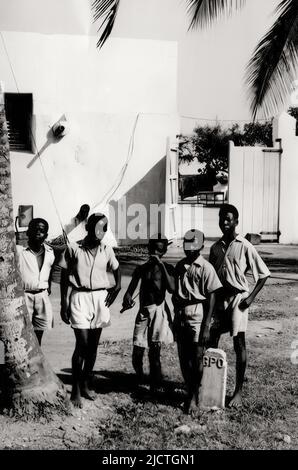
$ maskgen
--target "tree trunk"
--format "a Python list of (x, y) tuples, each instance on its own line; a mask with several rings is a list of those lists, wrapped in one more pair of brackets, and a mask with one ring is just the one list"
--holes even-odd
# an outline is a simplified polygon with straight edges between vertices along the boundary
[(35, 417), (59, 411), (67, 412), (69, 403), (65, 389), (62, 383), (54, 373), (45, 358), (39, 346), (25, 303), (23, 287), (16, 261), (16, 248), (13, 215), (8, 135), (3, 98), (3, 94), (0, 88), (0, 339), (5, 345), (5, 363), (3, 377), (0, 382), (0, 394), (2, 405), (9, 409), (12, 415)]

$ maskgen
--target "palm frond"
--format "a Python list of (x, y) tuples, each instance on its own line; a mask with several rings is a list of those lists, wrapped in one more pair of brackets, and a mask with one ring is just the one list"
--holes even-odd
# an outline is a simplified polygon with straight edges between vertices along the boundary
[(283, 0), (279, 5), (276, 10), (278, 17), (269, 31), (261, 40), (254, 52), (253, 56), (247, 65), (246, 78), (246, 83), (248, 84), (250, 96), (250, 107), (254, 120), (261, 107), (264, 111), (265, 115), (274, 114), (278, 110), (280, 105), (284, 105), (291, 88), (291, 83), (295, 77), (295, 69), (298, 63), (298, 0)]
[(213, 21), (218, 19), (221, 15), (229, 16), (236, 10), (242, 8), (247, 0), (187, 0), (187, 10), (191, 16), (191, 21), (189, 29), (194, 29), (198, 27), (202, 28), (210, 25)]
[(93, 5), (92, 3), (93, 17), (94, 21), (101, 20), (101, 23), (98, 31), (100, 34), (97, 44), (97, 47), (101, 48), (110, 35), (112, 31), (117, 14), (119, 5), (121, 0), (94, 0)]

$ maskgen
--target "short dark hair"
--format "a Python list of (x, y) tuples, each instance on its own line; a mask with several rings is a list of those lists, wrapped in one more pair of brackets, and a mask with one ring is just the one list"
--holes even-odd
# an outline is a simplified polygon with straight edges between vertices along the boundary
[(228, 213), (232, 213), (234, 218), (238, 220), (239, 216), (239, 213), (237, 209), (234, 205), (228, 204), (224, 204), (220, 209), (219, 213), (219, 217), (224, 216)]
[(37, 224), (42, 223), (45, 225), (46, 231), (47, 233), (49, 229), (49, 225), (48, 223), (45, 219), (41, 218), (35, 218), (31, 220), (28, 225), (28, 230), (29, 230), (36, 226)]
[(90, 215), (87, 221), (87, 226), (88, 226), (92, 223), (96, 223), (103, 219), (107, 220), (106, 221), (105, 226), (104, 224), (103, 229), (106, 233), (108, 226), (108, 221), (107, 216), (101, 213), (95, 213)]
[(157, 243), (163, 243), (164, 247), (165, 250), (169, 244), (169, 242), (167, 238), (163, 235), (162, 236), (161, 232), (150, 237), (148, 245), (149, 245), (149, 249)]

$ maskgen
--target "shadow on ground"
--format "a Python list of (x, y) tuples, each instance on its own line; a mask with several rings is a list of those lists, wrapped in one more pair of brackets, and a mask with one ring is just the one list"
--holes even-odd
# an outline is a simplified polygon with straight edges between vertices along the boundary
[[(180, 407), (185, 397), (185, 391), (181, 382), (164, 379), (161, 386), (154, 393), (150, 392), (149, 376), (145, 376), (143, 383), (139, 384), (134, 373), (129, 373), (116, 370), (101, 370), (93, 372), (92, 387), (96, 393), (103, 395), (114, 393), (125, 393), (130, 395), (132, 399), (142, 403), (149, 402), (175, 407), (175, 408)], [(66, 385), (71, 385), (72, 383), (71, 369), (62, 369), (61, 373), (57, 374), (60, 380)]]

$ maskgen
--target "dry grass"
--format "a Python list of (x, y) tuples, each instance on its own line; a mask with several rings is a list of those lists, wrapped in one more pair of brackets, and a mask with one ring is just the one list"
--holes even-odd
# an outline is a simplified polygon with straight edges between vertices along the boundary
[[(131, 346), (129, 342), (111, 345), (108, 353), (115, 355), (115, 362), (121, 354), (123, 366), (120, 371), (115, 370), (105, 387), (100, 379), (98, 379), (102, 392), (107, 394), (112, 410), (102, 423), (97, 423), (101, 438), (89, 442), (89, 448), (118, 449), (298, 449), (297, 417), (298, 391), (296, 375), (298, 367), (291, 363), (289, 355), (289, 338), (293, 333), (288, 324), (281, 336), (274, 332), (270, 338), (256, 338), (248, 342), (249, 362), (245, 387), (243, 408), (237, 411), (227, 410), (220, 412), (203, 412), (196, 419), (183, 415), (181, 408), (183, 386), (177, 364), (177, 356), (175, 346), (166, 347), (163, 352), (163, 364), (171, 385), (171, 390), (161, 392), (157, 398), (153, 399), (148, 392), (148, 387), (144, 386), (142, 392), (136, 393), (130, 373), (130, 365), (126, 362)], [(228, 395), (233, 391), (234, 359), (230, 338), (225, 337), (221, 346), (227, 351), (229, 367)], [(177, 434), (174, 429), (183, 424), (188, 425), (191, 431), (187, 434)], [(298, 329), (296, 324), (296, 334)]]
[[(154, 399), (149, 393), (148, 385), (137, 388), (131, 364), (131, 341), (101, 342), (98, 352), (100, 367), (96, 370), (94, 383), (98, 396), (95, 402), (84, 401), (84, 410), (74, 411), (72, 416), (54, 419), (51, 423), (21, 423), (0, 415), (0, 436), (1, 448), (60, 449), (125, 449), (166, 450), (191, 449), (298, 449), (298, 406), (297, 365), (291, 363), (290, 357), (293, 352), (291, 348), (293, 340), (298, 340), (298, 324), (296, 302), (297, 284), (267, 286), (261, 293), (251, 315), (251, 320), (265, 319), (266, 321), (252, 321), (247, 342), (248, 358), (247, 381), (244, 388), (243, 408), (236, 411), (226, 409), (220, 412), (205, 412), (194, 418), (183, 415), (181, 407), (184, 391), (175, 345), (164, 347), (162, 354), (163, 371), (166, 375), (165, 388)], [(228, 366), (227, 394), (231, 394), (234, 387), (234, 355), (231, 338), (226, 334), (219, 345), (227, 352)], [(180, 434), (174, 431), (182, 424), (188, 425), (190, 431), (186, 434)], [(70, 378), (70, 370), (63, 379)]]

